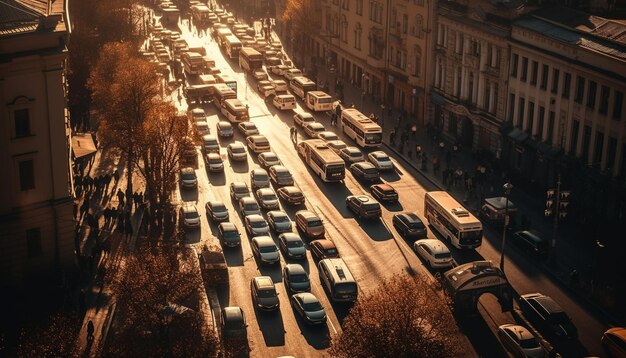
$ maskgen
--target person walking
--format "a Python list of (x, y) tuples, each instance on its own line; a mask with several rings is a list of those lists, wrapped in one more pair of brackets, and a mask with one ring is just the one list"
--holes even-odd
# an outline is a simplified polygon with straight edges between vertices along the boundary
[(113, 174), (114, 184), (117, 185), (120, 177), (119, 172), (119, 171), (120, 170), (116, 169)]
[(94, 325), (92, 320), (89, 320), (87, 326), (87, 340), (88, 342), (92, 342), (94, 339), (94, 334), (95, 330)]

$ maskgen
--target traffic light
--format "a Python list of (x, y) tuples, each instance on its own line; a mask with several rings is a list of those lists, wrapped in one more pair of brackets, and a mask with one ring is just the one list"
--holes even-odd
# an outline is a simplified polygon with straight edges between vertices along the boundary
[(571, 193), (570, 191), (561, 191), (559, 194), (559, 218), (562, 219), (566, 217), (568, 213), (568, 208), (570, 203), (569, 200)]
[[(558, 219), (564, 219), (567, 215), (570, 202), (569, 197), (570, 199), (571, 191), (561, 191), (557, 193), (555, 189), (551, 189), (546, 192), (546, 207), (544, 211), (544, 216), (548, 217), (554, 214), (556, 208), (558, 211)], [(555, 206), (558, 205), (558, 208)]]
[(547, 192), (546, 199), (547, 197), (546, 204), (546, 208), (543, 214), (547, 217), (551, 216), (553, 213), (555, 202), (555, 191), (553, 190), (548, 190)]

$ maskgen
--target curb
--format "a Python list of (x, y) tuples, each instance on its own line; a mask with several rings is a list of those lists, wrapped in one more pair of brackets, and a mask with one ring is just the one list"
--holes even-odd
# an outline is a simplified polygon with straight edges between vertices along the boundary
[(437, 183), (428, 176), (420, 169), (411, 162), (405, 156), (392, 146), (387, 143), (383, 141), (382, 143), (385, 147), (391, 151), (397, 156), (396, 159), (399, 158), (413, 169), (423, 178), (427, 180), (430, 185), (438, 190), (446, 190)]

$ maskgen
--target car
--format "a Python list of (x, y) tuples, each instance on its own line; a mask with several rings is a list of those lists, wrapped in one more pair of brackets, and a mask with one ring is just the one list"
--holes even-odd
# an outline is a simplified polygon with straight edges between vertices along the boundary
[(277, 192), (278, 196), (283, 200), (289, 205), (295, 206), (304, 204), (305, 198), (302, 192), (298, 187), (292, 186), (286, 186), (278, 189)]
[(273, 189), (269, 187), (265, 188), (261, 188), (255, 191), (255, 195), (258, 202), (262, 209), (279, 209), (279, 201), (277, 196)]
[(261, 211), (259, 206), (255, 199), (252, 197), (244, 197), (239, 200), (239, 205), (240, 211), (243, 216), (253, 215), (256, 214), (260, 215)]
[(180, 221), (185, 228), (198, 228), (200, 225), (200, 216), (197, 209), (195, 205), (186, 203), (179, 209), (179, 213)]
[(285, 288), (288, 294), (293, 294), (311, 291), (311, 282), (309, 276), (307, 272), (302, 265), (298, 264), (288, 264), (284, 267), (282, 275)]
[(194, 108), (189, 111), (190, 116), (194, 123), (200, 121), (206, 121), (206, 114), (203, 108)]
[(328, 258), (336, 258), (340, 257), (338, 250), (333, 242), (327, 239), (318, 239), (320, 240), (315, 240), (310, 243), (310, 248), (311, 252), (316, 259), (320, 260)]
[(398, 193), (391, 185), (384, 183), (386, 184), (376, 184), (371, 186), (370, 189), (372, 196), (380, 202), (394, 203), (398, 201)]
[(219, 153), (210, 152), (205, 155), (205, 159), (208, 167), (209, 172), (223, 172), (224, 170), (224, 166), (222, 158)]
[(601, 342), (606, 352), (612, 357), (626, 357), (626, 328), (622, 327), (614, 327), (607, 330), (603, 335), (601, 339)]
[(256, 126), (253, 122), (242, 122), (238, 124), (238, 128), (241, 133), (246, 137), (259, 134), (258, 128)]
[(253, 135), (247, 137), (246, 140), (248, 147), (252, 152), (257, 153), (267, 152), (272, 151), (268, 140), (265, 136), (261, 135)]
[(207, 215), (212, 219), (210, 220), (217, 222), (224, 221), (228, 221), (229, 217), (229, 213), (224, 203), (220, 201), (208, 201), (205, 206), (206, 211)]
[(244, 221), (245, 228), (247, 233), (252, 237), (257, 236), (268, 235), (270, 230), (267, 221), (259, 214), (254, 214), (245, 216)]
[(316, 214), (311, 211), (305, 210), (301, 210), (296, 213), (296, 224), (299, 229), (308, 237), (317, 238), (325, 235), (325, 229), (323, 225), (323, 221)]
[(283, 73), (289, 69), (290, 69), (290, 67), (282, 64), (280, 65), (272, 66), (271, 68), (271, 72), (276, 75), (280, 75), (279, 76), (283, 75)]
[(233, 127), (231, 123), (226, 121), (219, 121), (216, 126), (218, 136), (222, 138), (227, 138), (232, 137), (234, 136), (234, 132)]
[(250, 179), (251, 185), (253, 189), (266, 188), (270, 186), (270, 181), (269, 176), (266, 170), (264, 169), (258, 168), (254, 168), (250, 173)]
[(257, 81), (261, 81), (268, 80), (268, 74), (262, 69), (257, 69), (252, 72), (252, 74), (253, 78)]
[(449, 268), (453, 266), (453, 260), (449, 249), (440, 241), (436, 239), (421, 239), (423, 240), (418, 240), (414, 243), (413, 247), (415, 251), (422, 259), (428, 263), (429, 267), (437, 269), (440, 268)]
[(237, 141), (237, 142), (230, 143), (227, 147), (227, 153), (229, 158), (234, 161), (243, 161), (247, 160), (247, 153), (244, 144), (241, 142)]
[(545, 336), (549, 339), (568, 341), (577, 339), (578, 335), (576, 328), (567, 314), (551, 297), (538, 293), (522, 294), (519, 303), (521, 309), (525, 317)]
[(201, 137), (210, 133), (210, 130), (206, 121), (196, 121), (194, 125), (196, 133)]
[(393, 170), (394, 166), (390, 158), (387, 154), (382, 151), (375, 151), (368, 154), (368, 158), (371, 163), (380, 171)]
[(280, 256), (278, 250), (271, 237), (267, 236), (257, 236), (252, 239), (251, 245), (253, 253), (257, 259), (261, 264), (267, 264), (271, 265), (275, 264), (280, 263)]
[(242, 182), (232, 182), (230, 185), (230, 195), (232, 200), (238, 201), (242, 198), (247, 197), (251, 194), (248, 187), (246, 183)]
[(253, 299), (253, 302), (257, 308), (267, 311), (271, 311), (278, 310), (280, 306), (280, 302), (278, 296), (279, 295), (270, 276), (259, 276), (261, 277), (256, 277), (251, 280), (251, 291)]
[(228, 307), (224, 307), (221, 311), (221, 329), (222, 333), (226, 339), (240, 340), (242, 341), (247, 340), (247, 326), (243, 310), (239, 307), (233, 306)]
[(540, 236), (537, 232), (525, 230), (526, 231), (519, 231), (514, 233), (512, 237), (513, 244), (514, 244), (531, 256), (532, 258), (540, 260), (547, 258), (549, 250), (549, 241)]
[(257, 158), (261, 167), (265, 169), (269, 169), (271, 166), (278, 165), (282, 165), (282, 163), (278, 157), (275, 153), (270, 151), (270, 152), (259, 153), (258, 158)]
[(540, 358), (547, 357), (547, 353), (538, 340), (529, 330), (522, 326), (513, 324), (505, 324), (500, 326), (497, 331), (497, 335), (505, 349), (515, 357), (519, 357)]
[(269, 174), (270, 178), (278, 187), (287, 186), (293, 186), (294, 182), (293, 176), (289, 170), (285, 167), (281, 165), (274, 165), (269, 168)]
[(382, 213), (380, 204), (375, 199), (368, 195), (362, 194), (364, 195), (351, 195), (346, 198), (346, 206), (352, 211), (353, 211), (358, 218), (373, 219), (381, 218), (380, 217)]
[(380, 177), (380, 173), (378, 169), (371, 163), (367, 162), (358, 162), (350, 165), (350, 171), (354, 177), (361, 180), (370, 181), (378, 181)]
[(283, 80), (273, 80), (272, 82), (272, 86), (273, 86), (277, 94), (283, 94), (287, 93), (288, 89), (288, 87), (287, 83)]
[(339, 155), (346, 163), (347, 164), (353, 164), (359, 162), (363, 162), (365, 159), (362, 152), (356, 147), (352, 146), (349, 147), (345, 148), (344, 148), (339, 151)]
[(292, 225), (291, 221), (289, 217), (285, 212), (278, 210), (274, 210), (267, 213), (267, 219), (271, 229), (278, 233), (292, 232)]
[(291, 68), (284, 71), (283, 71), (282, 75), (287, 81), (291, 81), (294, 77), (298, 77), (303, 76), (303, 74), (301, 70), (295, 68)]
[(323, 131), (318, 133), (317, 134), (317, 138), (321, 139), (327, 142), (330, 141), (340, 140), (339, 139), (338, 137), (334, 132), (330, 131)]
[[(286, 257), (292, 259), (306, 259), (306, 249), (304, 243), (298, 234), (291, 232), (287, 232), (279, 235), (279, 245), (285, 256)], [(292, 230), (290, 226), (289, 231)]]
[(223, 246), (230, 247), (235, 247), (240, 245), (241, 241), (240, 234), (237, 228), (233, 223), (229, 222), (223, 222), (218, 225), (218, 238)]
[(219, 143), (217, 138), (215, 135), (207, 134), (202, 137), (202, 142), (203, 144), (202, 149), (207, 153), (216, 152), (214, 153), (219, 153), (220, 149)]
[(323, 307), (320, 302), (312, 293), (306, 292), (293, 295), (290, 300), (291, 303), (294, 308), (306, 323), (312, 325), (323, 324), (327, 321), (327, 317)]
[(293, 116), (294, 124), (298, 126), (302, 127), (307, 123), (317, 122), (316, 121), (312, 114), (311, 114), (307, 112), (298, 112)]
[(193, 188), (197, 187), (198, 181), (197, 182), (197, 177), (194, 169), (190, 167), (185, 167), (180, 170), (180, 174), (181, 186), (184, 188)]
[(336, 153), (339, 154), (341, 150), (342, 150), (348, 147), (347, 146), (342, 140), (329, 140), (331, 141), (327, 141), (327, 143), (328, 147)]
[(427, 239), (427, 229), (425, 225), (419, 217), (415, 213), (409, 212), (404, 212), (406, 213), (395, 214), (392, 219), (392, 223), (400, 235), (405, 239), (412, 239), (416, 240), (421, 239)]
[(262, 92), (262, 88), (268, 87), (268, 86), (273, 88), (272, 83), (270, 80), (261, 80), (257, 82), (257, 90), (260, 92)]
[(308, 122), (303, 125), (303, 129), (306, 134), (311, 138), (317, 138), (317, 134), (326, 130), (322, 123), (316, 122)]

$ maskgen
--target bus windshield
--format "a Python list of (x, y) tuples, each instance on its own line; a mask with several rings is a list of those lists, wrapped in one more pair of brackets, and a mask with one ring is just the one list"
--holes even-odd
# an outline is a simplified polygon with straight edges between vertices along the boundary
[(372, 144), (381, 143), (382, 139), (382, 133), (366, 133), (365, 136), (365, 143), (368, 144)]
[(331, 178), (342, 178), (345, 174), (345, 168), (343, 164), (330, 164), (325, 166), (325, 171), (328, 177)]
[(478, 242), (482, 239), (482, 230), (476, 230), (478, 231), (474, 231), (462, 232), (460, 234), (460, 240), (461, 244), (467, 244), (471, 243)]

